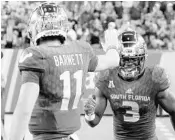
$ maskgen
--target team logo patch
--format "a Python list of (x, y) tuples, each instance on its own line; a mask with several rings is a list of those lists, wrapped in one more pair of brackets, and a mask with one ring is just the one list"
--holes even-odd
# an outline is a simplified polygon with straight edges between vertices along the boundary
[(133, 92), (131, 88), (130, 88), (124, 93), (129, 94), (133, 94)]
[(115, 88), (115, 86), (113, 82), (114, 81), (109, 81), (108, 89), (109, 88)]

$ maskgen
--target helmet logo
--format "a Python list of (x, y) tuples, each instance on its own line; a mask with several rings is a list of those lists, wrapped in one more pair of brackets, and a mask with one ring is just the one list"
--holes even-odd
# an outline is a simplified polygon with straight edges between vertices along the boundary
[(115, 86), (112, 79), (111, 81), (110, 79), (109, 83), (108, 88), (115, 88)]
[(133, 94), (133, 92), (131, 88), (130, 88), (124, 93), (129, 94)]

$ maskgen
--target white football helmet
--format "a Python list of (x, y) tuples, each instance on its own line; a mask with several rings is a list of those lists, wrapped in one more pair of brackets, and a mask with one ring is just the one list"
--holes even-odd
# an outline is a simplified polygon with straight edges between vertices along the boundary
[(68, 20), (65, 9), (61, 6), (55, 3), (43, 3), (35, 9), (31, 15), (30, 20), (28, 26), (28, 33), (31, 40), (36, 46), (37, 44), (37, 40), (41, 38), (41, 37), (54, 36), (62, 36), (66, 38), (69, 27)]
[(146, 60), (147, 52), (147, 47), (145, 42), (142, 36), (138, 34), (134, 31), (129, 29), (130, 30), (126, 30), (120, 34), (118, 38), (119, 42), (119, 52), (120, 58), (119, 71), (119, 75), (124, 79), (128, 80), (132, 80), (136, 78), (144, 72), (145, 58)]

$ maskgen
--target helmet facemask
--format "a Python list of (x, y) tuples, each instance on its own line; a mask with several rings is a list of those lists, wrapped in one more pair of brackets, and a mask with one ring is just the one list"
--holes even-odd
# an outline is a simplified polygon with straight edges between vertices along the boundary
[(146, 51), (145, 44), (143, 39), (140, 39), (141, 36), (139, 36), (133, 31), (125, 31), (127, 32), (123, 32), (119, 38), (120, 45), (119, 46), (120, 61), (119, 66), (119, 74), (123, 79), (128, 80), (134, 80), (138, 78), (139, 76), (143, 74), (144, 70), (145, 61), (146, 57)]
[(120, 60), (119, 72), (120, 76), (122, 76), (123, 79), (129, 80), (133, 80), (137, 78), (138, 76), (142, 74), (144, 70), (145, 58), (146, 57), (121, 57)]

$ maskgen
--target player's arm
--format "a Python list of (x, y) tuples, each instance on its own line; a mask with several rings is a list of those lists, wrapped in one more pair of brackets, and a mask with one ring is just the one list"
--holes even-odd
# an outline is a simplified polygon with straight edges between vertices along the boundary
[(172, 123), (174, 129), (175, 131), (175, 93), (172, 92), (167, 89), (164, 91), (162, 91), (158, 93), (157, 98), (160, 105), (167, 113), (169, 113)]
[(39, 73), (35, 72), (27, 71), (23, 71), (22, 74), (22, 81), (23, 83), (21, 87), (18, 101), (13, 115), (11, 128), (10, 129), (10, 135), (9, 140), (23, 140), (25, 134), (28, 127), (28, 125), (34, 106), (39, 94)]
[(28, 127), (28, 125), (34, 106), (39, 94), (39, 83), (42, 73), (44, 73), (45, 69), (44, 65), (43, 56), (40, 52), (33, 47), (28, 47), (30, 48), (25, 49), (21, 56), (19, 60), (19, 68), (21, 73), (22, 83), (18, 100), (13, 116), (10, 135), (10, 140), (22, 140), (26, 131)]
[(112, 46), (108, 48), (106, 52), (106, 54), (102, 55), (93, 56), (89, 64), (89, 67), (88, 71), (90, 72), (95, 71), (100, 71), (112, 68), (119, 66), (119, 63), (120, 59), (119, 54), (116, 48), (116, 46)]
[(163, 68), (159, 67), (155, 67), (153, 74), (154, 81), (155, 81), (158, 88), (158, 92), (156, 96), (156, 99), (160, 105), (164, 110), (168, 112), (171, 118), (173, 127), (174, 127), (174, 131), (175, 129), (175, 93), (170, 92), (169, 90), (170, 82), (168, 76)]
[(96, 87), (95, 93), (96, 94), (89, 98), (88, 99), (84, 106), (85, 115), (85, 119), (88, 124), (92, 127), (94, 127), (99, 124), (100, 121), (103, 115), (107, 105), (107, 100), (103, 93), (97, 88)]
[(117, 67), (119, 64), (120, 57), (119, 56), (118, 51), (117, 51), (115, 46), (110, 48), (109, 48), (106, 53), (105, 55), (100, 55), (96, 56), (98, 57), (98, 63), (96, 68), (95, 71), (99, 71), (104, 70), (111, 68)]

